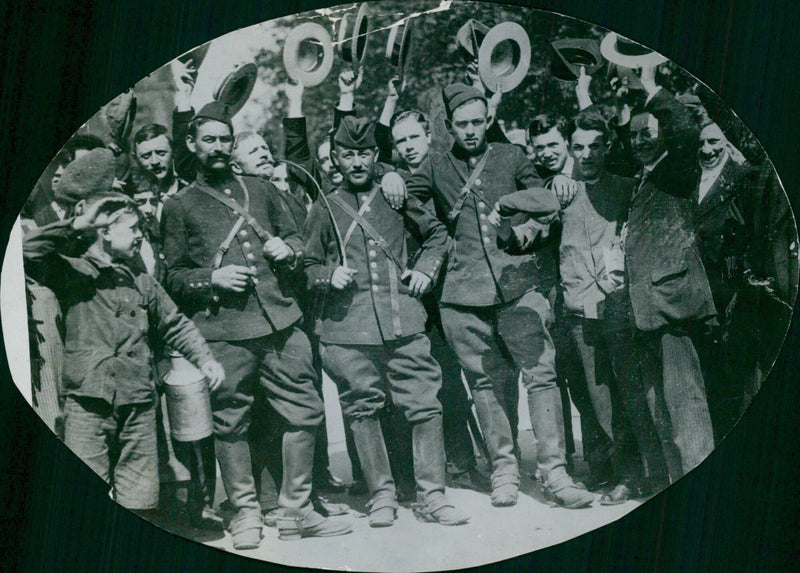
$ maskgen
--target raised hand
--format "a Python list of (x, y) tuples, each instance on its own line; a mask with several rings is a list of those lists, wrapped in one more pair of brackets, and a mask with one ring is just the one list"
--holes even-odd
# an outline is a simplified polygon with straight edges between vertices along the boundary
[(651, 95), (657, 91), (658, 87), (655, 81), (655, 73), (657, 66), (648, 65), (640, 67), (640, 80), (642, 85), (649, 95)]
[(170, 62), (170, 68), (174, 84), (176, 88), (175, 103), (179, 111), (186, 111), (190, 109), (190, 101), (197, 76), (197, 70), (192, 59), (189, 60), (185, 63), (177, 59)]
[(337, 290), (343, 290), (353, 283), (355, 274), (357, 274), (357, 269), (352, 269), (342, 266), (337, 266), (332, 275), (330, 283), (333, 288)]
[(592, 101), (590, 95), (590, 85), (592, 81), (592, 76), (587, 74), (586, 73), (585, 66), (580, 66), (580, 72), (575, 89), (579, 107), (582, 110), (592, 105)]
[(406, 81), (404, 77), (401, 83), (400, 77), (395, 75), (389, 80), (388, 85), (388, 91), (387, 98), (392, 98), (397, 99), (404, 90), (406, 85)]
[(363, 80), (363, 67), (360, 68), (357, 76), (351, 66), (341, 71), (338, 80), (340, 94), (352, 94), (359, 88)]
[(302, 117), (302, 101), (304, 90), (304, 86), (302, 82), (295, 84), (288, 82), (283, 85), (283, 89), (288, 101), (288, 109), (287, 116), (293, 118)]
[(73, 229), (80, 231), (92, 229), (96, 229), (107, 226), (114, 222), (121, 214), (121, 209), (131, 204), (126, 198), (118, 197), (107, 197), (88, 204), (83, 203), (83, 211), (73, 220)]
[(468, 63), (464, 81), (469, 85), (471, 85), (485, 94), (485, 87), (480, 77), (477, 58)]
[(493, 123), (496, 119), (497, 115), (497, 110), (502, 100), (503, 93), (501, 84), (498, 83), (495, 87), (494, 91), (488, 100), (487, 105), (487, 114), (489, 118), (489, 124)]

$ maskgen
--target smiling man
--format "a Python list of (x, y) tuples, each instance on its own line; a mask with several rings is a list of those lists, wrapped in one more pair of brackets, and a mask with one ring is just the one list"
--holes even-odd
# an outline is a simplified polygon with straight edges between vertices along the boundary
[[(712, 429), (698, 356), (689, 335), (690, 328), (701, 328), (703, 322), (717, 314), (698, 248), (693, 218), (694, 204), (693, 197), (699, 182), (698, 155), (699, 131), (686, 107), (654, 82), (655, 68), (647, 66), (641, 69), (641, 82), (647, 94), (645, 109), (631, 118), (629, 130), (632, 149), (641, 167), (637, 188), (631, 200), (625, 243), (625, 272), (634, 322), (640, 376), (619, 377), (626, 386), (622, 392), (635, 401), (652, 391), (658, 399), (651, 403), (652, 420), (670, 477), (674, 481), (702, 461), (713, 449)], [(647, 428), (640, 424), (633, 424), (640, 447), (647, 438), (643, 433)]]
[(527, 131), (529, 155), (534, 162), (539, 176), (544, 179), (548, 179), (557, 174), (572, 175), (574, 161), (569, 152), (568, 145), (567, 123), (564, 117), (551, 113), (537, 115), (531, 123)]

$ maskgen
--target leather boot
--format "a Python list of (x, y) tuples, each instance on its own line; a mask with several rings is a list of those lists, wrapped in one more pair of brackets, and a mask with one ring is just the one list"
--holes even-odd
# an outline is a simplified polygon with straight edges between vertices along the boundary
[(544, 480), (544, 491), (551, 495), (558, 504), (566, 508), (575, 509), (591, 505), (594, 499), (593, 494), (585, 489), (577, 487), (566, 470), (564, 422), (560, 392), (557, 386), (547, 389), (534, 391), (528, 394), (528, 402), (532, 428), (537, 439), (538, 467)]
[(492, 490), (491, 501), (493, 505), (502, 507), (516, 504), (517, 500), (519, 484), (519, 471), (517, 459), (515, 455), (511, 429), (505, 412), (491, 389), (480, 389), (472, 392), (475, 407), (478, 419), (489, 454), (492, 467)]
[(413, 425), (412, 432), (413, 464), (418, 500), (426, 503), (430, 498), (437, 497), (444, 494), (446, 477), (442, 416), (438, 414), (432, 419)]
[(281, 508), (297, 509), (305, 507), (310, 503), (312, 487), (312, 477), (315, 445), (316, 441), (315, 429), (311, 430), (291, 427), (284, 432), (282, 439), (282, 459), (283, 471), (282, 482), (278, 501)]
[(262, 517), (256, 494), (255, 485), (252, 473), (252, 468), (249, 444), (244, 436), (236, 436), (229, 440), (215, 439), (215, 446), (216, 456), (220, 466), (222, 479), (230, 504), (236, 513), (229, 526), (233, 539), (234, 549), (256, 549), (260, 543), (261, 537)]
[(298, 539), (304, 537), (324, 537), (342, 535), (351, 532), (351, 527), (347, 522), (325, 518), (314, 510), (311, 499), (314, 450), (316, 439), (315, 429), (305, 429), (290, 426), (283, 435), (282, 445), (283, 477), (279, 499), (280, 507), (277, 516), (277, 525), (281, 539)]
[(364, 417), (350, 421), (350, 426), (362, 469), (371, 498), (368, 504), (370, 508), (370, 527), (385, 527), (391, 525), (396, 517), (396, 492), (382, 430), (377, 417)]
[(418, 503), (414, 510), (415, 515), (420, 519), (447, 525), (460, 525), (468, 522), (469, 518), (458, 510), (445, 496), (445, 487), (446, 473), (442, 415), (437, 415), (432, 419), (413, 425), (412, 430), (413, 460), (415, 481), (417, 486), (417, 499)]

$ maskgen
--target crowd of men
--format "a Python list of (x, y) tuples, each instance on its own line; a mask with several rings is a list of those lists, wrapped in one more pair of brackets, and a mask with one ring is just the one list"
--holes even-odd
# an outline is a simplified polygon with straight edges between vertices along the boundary
[[(501, 91), (483, 85), (475, 70), (441, 90), (452, 147), (433, 145), (431, 119), (421, 110), (396, 110), (403, 87), (393, 78), (378, 122), (357, 115), (353, 100), (362, 78), (349, 68), (339, 75), (340, 98), (330, 132), (312, 147), (306, 132), (302, 84), (284, 86), (288, 104), (283, 155), (259, 132), (235, 132), (228, 107), (216, 100), (195, 111), (189, 105), (197, 69), (177, 59), (171, 66), (177, 91), (172, 126), (147, 124), (132, 134), (119, 124), (111, 142), (85, 136), (74, 138), (58, 158), (52, 182), (43, 182), (28, 204), (24, 250), (29, 292), (36, 407), (72, 450), (111, 485), (116, 501), (157, 521), (176, 508), (197, 530), (229, 529), (235, 549), (258, 548), (264, 524), (278, 528), (281, 539), (348, 534), (347, 506), (324, 498), (347, 487), (330, 472), (321, 387), (323, 371), (337, 386), (353, 474), (350, 494), (368, 494), (369, 526), (388, 527), (397, 519), (398, 503), (410, 502), (418, 519), (456, 526), (471, 519), (446, 495), (446, 487), (464, 487), (487, 493), (492, 506), (515, 506), (520, 485), (519, 380), (526, 391), (541, 491), (561, 507), (580, 509), (598, 503), (615, 504), (657, 493), (702, 461), (746, 409), (777, 352), (796, 292), (797, 238), (788, 206), (770, 164), (751, 165), (694, 98), (671, 94), (657, 83), (654, 65), (640, 68), (641, 103), (595, 105), (589, 96), (591, 77), (582, 72), (576, 89), (580, 110), (571, 118), (545, 112), (530, 123), (524, 142), (511, 143), (496, 118)], [(209, 381), (214, 435), (191, 443), (171, 439), (162, 395), (171, 352), (190, 360)], [(569, 399), (579, 410), (588, 474), (581, 483), (571, 477)], [(217, 463), (228, 501), (214, 509)], [(476, 463), (476, 445), (486, 458), (489, 476)]]

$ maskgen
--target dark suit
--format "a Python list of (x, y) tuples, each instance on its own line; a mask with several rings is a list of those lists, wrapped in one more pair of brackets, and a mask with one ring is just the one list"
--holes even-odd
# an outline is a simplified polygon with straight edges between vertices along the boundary
[[(758, 302), (758, 291), (747, 285), (746, 274), (752, 271), (746, 268), (747, 256), (753, 245), (754, 220), (757, 210), (752, 207), (759, 195), (757, 171), (748, 165), (738, 165), (728, 157), (716, 179), (708, 189), (702, 200), (696, 204), (695, 221), (700, 250), (718, 314), (718, 323), (692, 333), (703, 370), (710, 412), (717, 441), (721, 439), (735, 424), (759, 387), (761, 377), (758, 367), (759, 329), (753, 327), (760, 322), (760, 316), (769, 306)], [(773, 324), (772, 329), (784, 332)]]
[[(707, 456), (713, 448), (711, 426), (698, 359), (688, 334), (688, 325), (715, 316), (714, 302), (700, 257), (693, 225), (693, 194), (698, 182), (697, 152), (699, 133), (687, 109), (665, 90), (659, 90), (646, 105), (646, 110), (658, 119), (660, 132), (667, 154), (650, 172), (644, 174), (632, 199), (628, 216), (625, 260), (626, 278), (640, 355), (641, 376), (625, 377), (629, 398), (638, 395), (626, 409), (641, 407), (641, 393), (653, 390), (652, 415), (666, 461), (673, 479), (690, 470)], [(640, 442), (640, 450), (647, 456), (650, 445)]]

